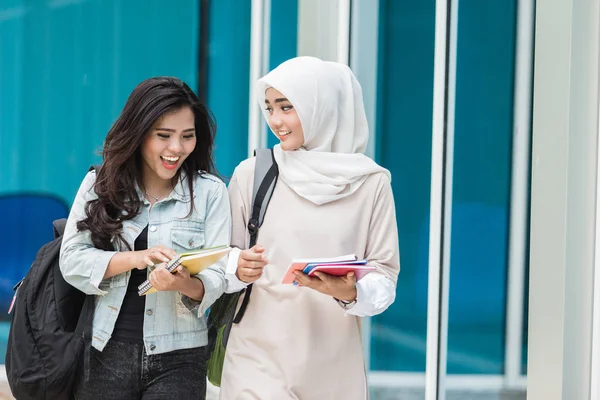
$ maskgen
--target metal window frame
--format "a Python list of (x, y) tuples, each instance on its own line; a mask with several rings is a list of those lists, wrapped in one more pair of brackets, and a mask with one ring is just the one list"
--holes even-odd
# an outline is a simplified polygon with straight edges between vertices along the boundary
[(522, 359), (524, 300), (529, 214), (530, 141), (531, 127), (533, 44), (535, 1), (531, 0), (518, 0), (516, 43), (514, 99), (513, 108), (513, 137), (511, 183), (507, 296), (505, 356), (505, 384), (507, 388), (517, 387), (524, 377), (521, 370)]
[(251, 40), (250, 61), (249, 114), (248, 145), (248, 157), (253, 157), (255, 149), (265, 147), (267, 140), (267, 135), (266, 126), (263, 122), (263, 118), (261, 108), (257, 101), (256, 84), (257, 80), (266, 74), (269, 64), (270, 19), (270, 8), (271, 0), (252, 0), (251, 7)]
[[(454, 127), (448, 119), (454, 116), (448, 107), (453, 107), (454, 99), (450, 92), (450, 88), (455, 86), (456, 40), (456, 29), (452, 22), (457, 20), (458, 12), (458, 0), (436, 0), (434, 70), (432, 130), (432, 150), (430, 208), (430, 227), (428, 273), (428, 294), (425, 385), (425, 400), (443, 400), (445, 396), (445, 386), (447, 343), (448, 300), (450, 257), (452, 185), (453, 138)], [(450, 76), (454, 71), (454, 77)]]

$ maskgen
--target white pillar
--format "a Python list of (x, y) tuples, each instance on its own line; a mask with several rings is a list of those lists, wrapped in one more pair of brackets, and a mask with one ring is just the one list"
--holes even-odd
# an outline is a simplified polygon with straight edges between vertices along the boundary
[(546, 0), (536, 2), (535, 66), (534, 71), (532, 175), (529, 319), (528, 400), (590, 399), (592, 333), (592, 315), (594, 264), (598, 111), (599, 0)]
[(456, 50), (458, 15), (458, 0), (436, 0), (435, 30), (434, 71), (432, 128), (432, 144), (429, 237), (427, 327), (425, 389), (425, 400), (444, 400), (447, 356), (448, 305), (450, 264), (452, 209), (452, 192), (454, 132), (454, 116), (456, 69)]
[(313, 56), (329, 61), (337, 61), (347, 64), (349, 60), (350, 30), (350, 0), (299, 0), (298, 25), (298, 56)]

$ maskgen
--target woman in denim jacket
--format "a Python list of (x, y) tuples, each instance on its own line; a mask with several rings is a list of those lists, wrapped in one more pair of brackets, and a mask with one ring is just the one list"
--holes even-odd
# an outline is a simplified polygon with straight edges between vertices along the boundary
[[(100, 169), (87, 174), (76, 196), (67, 223), (61, 249), (60, 268), (67, 282), (82, 291), (96, 296), (92, 333), (89, 380), (80, 379), (75, 390), (75, 399), (204, 399), (206, 390), (207, 331), (205, 311), (223, 292), (225, 285), (224, 260), (191, 277), (184, 268), (171, 275), (162, 264), (181, 252), (230, 243), (230, 205), (224, 183), (213, 175), (212, 147), (215, 129), (210, 113), (186, 84), (175, 78), (159, 77), (143, 81), (131, 93), (120, 116), (107, 135), (102, 154), (104, 163)], [(136, 287), (148, 278), (158, 292), (140, 298)]]

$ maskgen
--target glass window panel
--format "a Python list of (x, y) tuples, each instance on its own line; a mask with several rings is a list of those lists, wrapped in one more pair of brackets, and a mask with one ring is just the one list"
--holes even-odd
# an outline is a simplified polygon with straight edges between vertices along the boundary
[(510, 207), (510, 188), (512, 141), (516, 11), (516, 0), (499, 3), (464, 0), (459, 2), (457, 56), (453, 192), (448, 344), (448, 374), (500, 374), (504, 372), (506, 296), (508, 261), (508, 242)]
[(215, 142), (214, 155), (219, 172), (228, 180), (232, 175), (235, 167), (248, 156), (248, 138), (250, 47), (251, 0), (220, 0), (210, 2), (208, 86), (208, 104), (216, 117), (218, 134)]
[(395, 302), (385, 313), (372, 318), (371, 333), (371, 370), (425, 372), (428, 251), (429, 231), (428, 220), (430, 196), (432, 107), (433, 101), (433, 70), (435, 11), (435, 1), (429, 0), (386, 1), (380, 0), (380, 25), (378, 59), (378, 79), (376, 160), (391, 171), (399, 232), (401, 270)]
[[(271, 1), (270, 36), (270, 45), (269, 70), (273, 69), (283, 62), (291, 58), (296, 57), (297, 53), (298, 21), (298, 0), (294, 0), (278, 1)], [(267, 147), (272, 147), (279, 143), (278, 139), (270, 130), (268, 126), (266, 127), (267, 135)]]

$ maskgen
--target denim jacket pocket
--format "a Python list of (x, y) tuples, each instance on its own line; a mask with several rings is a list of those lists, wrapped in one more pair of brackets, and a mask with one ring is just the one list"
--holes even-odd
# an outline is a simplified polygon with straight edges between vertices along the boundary
[(181, 253), (204, 247), (205, 242), (204, 221), (197, 219), (188, 219), (186, 220), (178, 220), (174, 221), (171, 231), (171, 240), (173, 245), (173, 249), (179, 253)]

